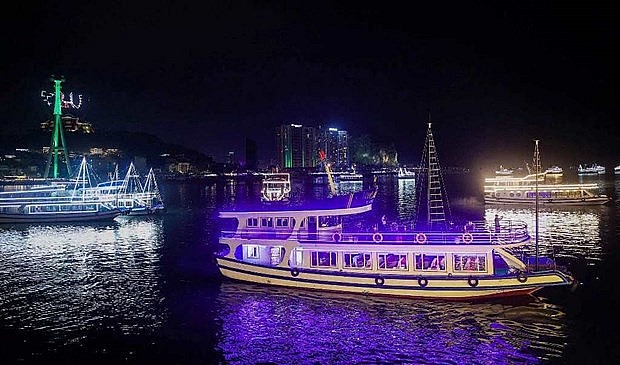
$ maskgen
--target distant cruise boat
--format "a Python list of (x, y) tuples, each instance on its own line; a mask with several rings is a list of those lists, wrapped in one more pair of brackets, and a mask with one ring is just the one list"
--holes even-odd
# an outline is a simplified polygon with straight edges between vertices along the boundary
[(415, 179), (415, 172), (407, 169), (408, 168), (402, 167), (401, 167), (398, 172), (398, 178), (401, 179)]
[(563, 176), (563, 170), (561, 167), (557, 166), (552, 166), (547, 169), (546, 168), (545, 174), (546, 176), (555, 177), (559, 177)]
[(504, 176), (508, 175), (512, 175), (514, 170), (512, 169), (505, 168), (501, 165), (500, 165), (498, 170), (495, 171), (496, 175)]
[(606, 170), (605, 167), (597, 164), (593, 164), (589, 166), (584, 166), (580, 164), (578, 168), (578, 175), (601, 175), (605, 174)]
[(616, 174), (620, 174), (620, 165), (618, 165), (614, 167), (614, 173)]

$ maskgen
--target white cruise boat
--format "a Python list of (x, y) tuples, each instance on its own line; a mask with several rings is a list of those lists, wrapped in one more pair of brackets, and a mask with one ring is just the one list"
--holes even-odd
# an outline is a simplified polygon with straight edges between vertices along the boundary
[[(301, 206), (282, 205), (257, 208), (247, 207), (219, 212), (219, 217), (229, 223), (219, 236), (220, 249), (215, 256), (219, 271), (225, 278), (254, 283), (330, 292), (436, 299), (471, 299), (530, 294), (544, 287), (574, 285), (575, 281), (569, 273), (557, 269), (551, 259), (544, 260), (534, 268), (510, 253), (510, 249), (527, 244), (531, 239), (524, 222), (507, 221), (493, 229), (483, 222), (472, 223), (467, 230), (438, 230), (418, 228), (412, 231), (376, 229), (369, 231), (357, 228), (355, 221), (364, 217), (371, 211), (377, 190), (375, 186), (372, 190), (356, 192), (316, 201), (310, 201)], [(436, 157), (428, 157), (429, 186), (438, 190), (439, 169)], [(439, 223), (435, 218), (443, 207), (435, 203), (435, 189), (428, 203), (430, 228)], [(427, 145), (432, 153), (434, 147), (429, 122)]]
[(606, 171), (605, 167), (597, 164), (593, 164), (589, 166), (583, 165), (580, 164), (578, 168), (578, 175), (604, 175)]
[(289, 173), (264, 173), (263, 176), (261, 192), (261, 201), (266, 202), (289, 202), (292, 188)]
[(415, 179), (415, 172), (406, 168), (407, 167), (400, 167), (398, 171), (398, 178), (401, 179)]
[(561, 167), (557, 166), (554, 165), (546, 169), (545, 174), (546, 177), (562, 177), (563, 175), (563, 170)]
[[(111, 220), (122, 213), (108, 202), (89, 193), (90, 181), (88, 168), (85, 157), (83, 158), (73, 187), (45, 189), (34, 189), (13, 198), (7, 196), (0, 201), (0, 223), (49, 223), (72, 222), (85, 222), (105, 220)], [(43, 195), (38, 193), (45, 191)]]
[(620, 174), (620, 165), (618, 165), (614, 167), (614, 173), (616, 174)]
[(359, 182), (359, 183), (363, 182), (363, 175), (358, 173), (357, 174), (355, 170), (353, 170), (349, 172), (343, 172), (337, 175), (338, 177), (338, 181), (342, 183), (345, 182), (351, 182), (355, 183)]
[[(557, 184), (545, 183), (545, 178), (547, 171), (528, 175), (523, 177), (499, 176), (492, 178), (485, 178), (484, 183), (484, 201), (488, 204), (534, 204), (537, 202), (544, 205), (600, 205), (605, 204), (611, 201), (609, 197), (603, 194), (598, 193), (599, 187), (597, 183), (581, 184)], [(538, 142), (535, 147), (534, 156), (535, 166), (537, 166), (537, 171), (541, 171)]]
[(508, 176), (513, 174), (514, 170), (512, 169), (506, 168), (501, 165), (500, 165), (498, 170), (495, 171), (495, 174), (499, 176)]

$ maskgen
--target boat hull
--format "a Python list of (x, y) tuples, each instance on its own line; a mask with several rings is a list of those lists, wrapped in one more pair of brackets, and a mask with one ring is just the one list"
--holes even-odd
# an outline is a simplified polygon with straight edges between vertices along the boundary
[(570, 285), (572, 279), (557, 271), (547, 271), (528, 274), (524, 282), (515, 275), (498, 277), (490, 276), (478, 276), (474, 278), (467, 276), (424, 276), (414, 273), (405, 274), (357, 273), (305, 269), (293, 270), (286, 267), (269, 267), (251, 264), (218, 256), (216, 261), (222, 275), (229, 279), (253, 283), (331, 292), (354, 293), (358, 294), (431, 299), (461, 300), (524, 295), (531, 294), (544, 287)]
[[(567, 206), (572, 205), (576, 206), (591, 205), (603, 205), (609, 202), (609, 198), (601, 196), (597, 196), (595, 197), (580, 198), (568, 199), (570, 198), (562, 199), (539, 199), (538, 203), (542, 205), (563, 205)], [(533, 199), (507, 198), (484, 197), (485, 204), (500, 204), (523, 205), (535, 204), (537, 200)]]
[(121, 214), (121, 212), (116, 210), (111, 210), (109, 211), (92, 212), (70, 213), (52, 213), (30, 214), (8, 214), (0, 213), (0, 223), (13, 223), (17, 224), (24, 223), (53, 223), (76, 222), (103, 221), (108, 220), (112, 220)]

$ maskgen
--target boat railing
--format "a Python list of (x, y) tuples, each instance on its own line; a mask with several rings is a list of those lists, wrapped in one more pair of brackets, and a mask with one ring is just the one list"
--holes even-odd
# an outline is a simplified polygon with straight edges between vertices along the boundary
[(471, 244), (475, 245), (520, 243), (529, 240), (526, 222), (503, 220), (497, 231), (489, 228), (485, 222), (472, 222), (473, 224), (462, 230), (438, 231), (388, 231), (384, 232), (378, 231), (367, 232), (357, 231), (342, 231), (338, 229), (314, 232), (302, 231), (295, 234), (292, 229), (272, 230), (242, 229), (221, 231), (221, 237), (247, 239), (274, 239), (319, 242), (365, 243), (374, 244), (384, 243), (389, 244), (429, 244), (434, 245)]

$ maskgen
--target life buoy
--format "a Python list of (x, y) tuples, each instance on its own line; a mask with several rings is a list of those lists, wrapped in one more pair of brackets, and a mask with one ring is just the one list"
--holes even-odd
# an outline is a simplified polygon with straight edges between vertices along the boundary
[(373, 241), (377, 242), (377, 243), (382, 241), (383, 240), (383, 236), (382, 234), (377, 232), (373, 234)]
[(418, 285), (421, 287), (426, 287), (428, 284), (428, 279), (424, 278), (425, 277), (421, 277), (419, 278), (418, 279)]
[(468, 244), (472, 242), (473, 241), (473, 237), (471, 233), (465, 233), (462, 235), (462, 239), (464, 243)]
[(332, 236), (333, 241), (336, 242), (340, 242), (342, 238), (342, 236), (339, 232), (335, 232)]
[(518, 271), (520, 272), (517, 275), (517, 280), (522, 283), (525, 283), (527, 280), (528, 279), (526, 274), (522, 271)]
[(291, 268), (291, 274), (293, 277), (297, 277), (300, 273), (299, 269), (297, 268)]
[(375, 280), (376, 285), (379, 286), (383, 286), (385, 282), (384, 278), (382, 277), (376, 277)]
[(416, 233), (416, 238), (415, 238), (417, 243), (421, 244), (425, 244), (427, 242), (427, 238), (425, 234), (423, 233), (418, 233), (417, 235)]
[(472, 287), (477, 287), (479, 283), (478, 279), (474, 277), (470, 276), (468, 279), (468, 284)]

